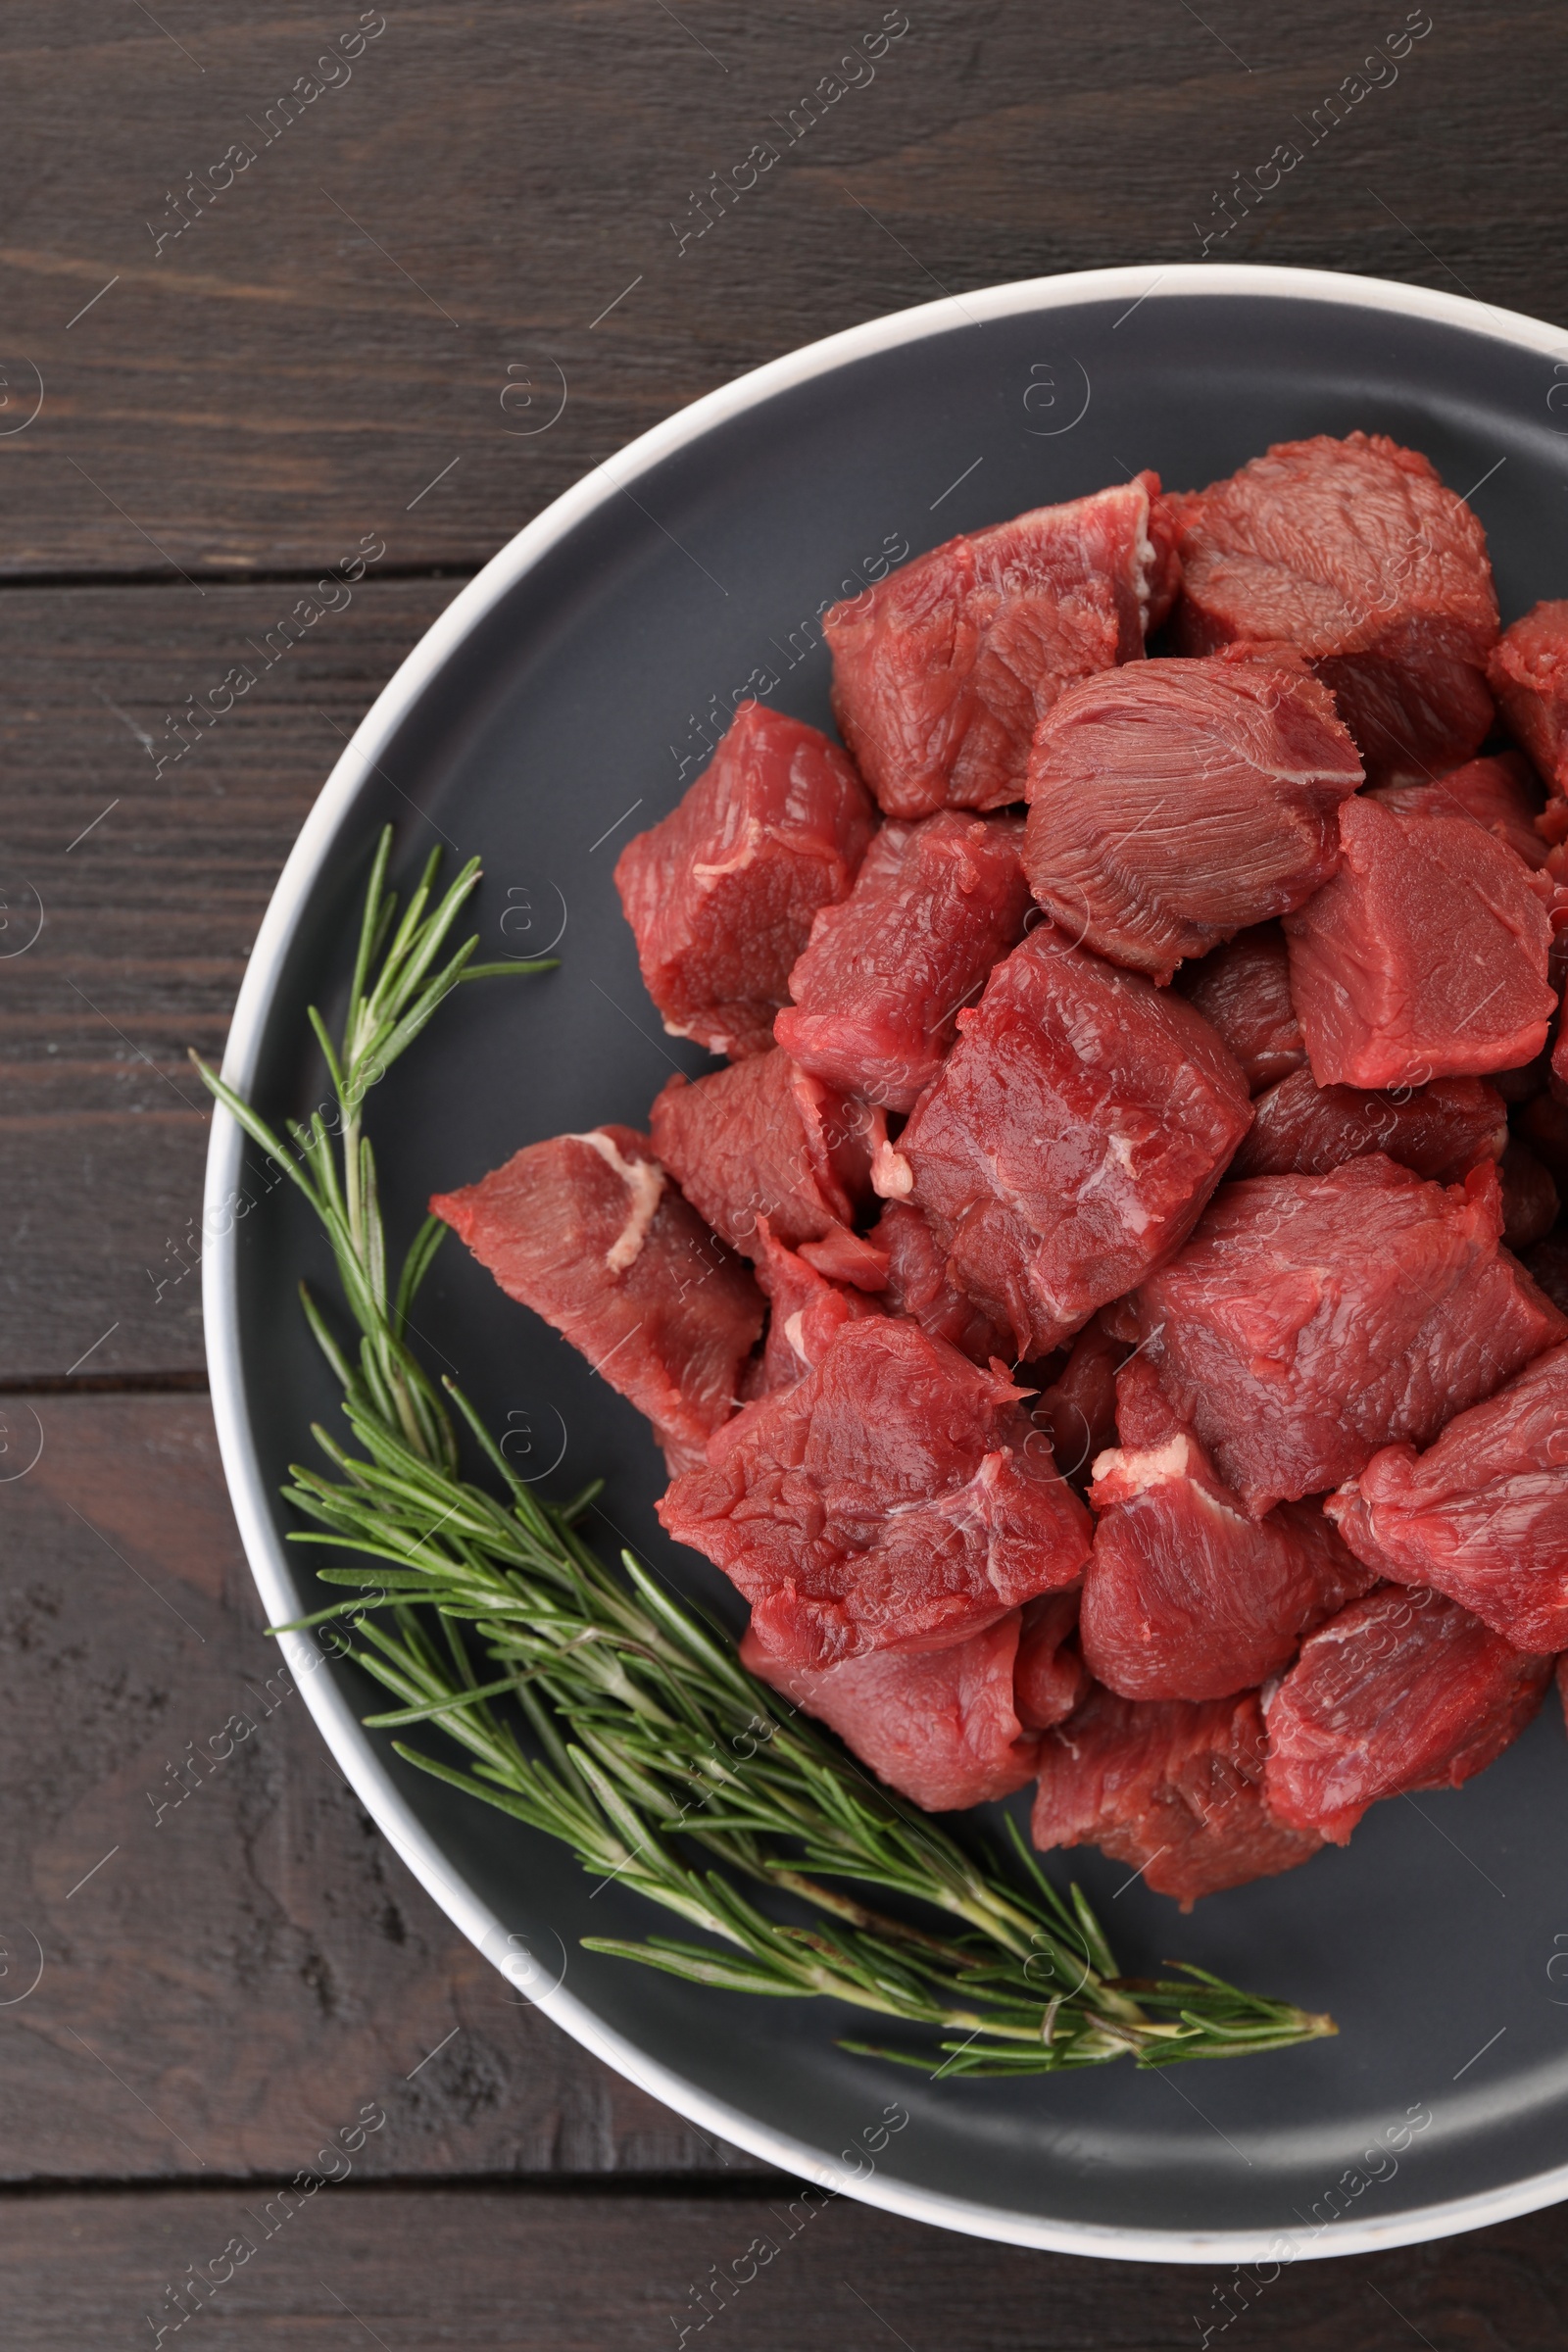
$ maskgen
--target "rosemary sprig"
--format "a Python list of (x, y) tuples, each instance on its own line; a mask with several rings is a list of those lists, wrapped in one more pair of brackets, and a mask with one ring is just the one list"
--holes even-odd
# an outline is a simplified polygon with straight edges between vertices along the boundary
[[(920, 2031), (887, 2055), (943, 2074), (1054, 2072), (1131, 2055), (1144, 2067), (1285, 2046), (1336, 2031), (1330, 2019), (1241, 1990), (1188, 1963), (1157, 1983), (1125, 1981), (1080, 1889), (1056, 1890), (1013, 1829), (1013, 1870), (969, 1849), (868, 1779), (852, 1758), (742, 1668), (727, 1638), (670, 1593), (629, 1549), (612, 1572), (580, 1532), (598, 1487), (557, 1505), (522, 1483), (455, 1383), (434, 1384), (408, 1344), (409, 1311), (445, 1230), (431, 1217), (415, 1238), (394, 1290), (389, 1281), (373, 1156), (361, 1121), (365, 1095), (461, 982), (545, 963), (475, 964), (476, 938), (442, 959), (448, 933), (478, 879), (477, 859), (435, 901), (436, 855), (401, 916), (386, 884), (391, 829), (376, 850), (341, 1040), (311, 1010), (338, 1111), (289, 1125), (287, 1142), (194, 1054), (210, 1091), (303, 1192), (324, 1225), (360, 1346), (351, 1355), (302, 1284), (303, 1310), (341, 1387), (351, 1445), (315, 1426), (326, 1471), (295, 1464), (286, 1497), (315, 1525), (290, 1540), (326, 1548), (320, 1579), (354, 1594), (296, 1622), (349, 1621), (366, 1644), (357, 1654), (397, 1702), (368, 1725), (441, 1734), (459, 1761), (396, 1740), (398, 1751), (423, 1770), (571, 1846), (585, 1870), (644, 1896), (707, 1937), (585, 1938), (585, 1944), (705, 1984), (781, 1997), (827, 1995)], [(463, 1434), (493, 1484), (474, 1484), (459, 1467)]]

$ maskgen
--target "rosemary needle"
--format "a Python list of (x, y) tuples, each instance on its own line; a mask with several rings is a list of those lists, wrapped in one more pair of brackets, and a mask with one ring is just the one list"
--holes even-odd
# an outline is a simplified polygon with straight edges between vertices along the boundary
[[(480, 875), (474, 859), (438, 898), (436, 853), (402, 913), (387, 884), (391, 828), (374, 856), (341, 1038), (310, 1011), (337, 1107), (280, 1135), (194, 1054), (210, 1091), (308, 1199), (328, 1236), (353, 1339), (301, 1285), (304, 1313), (341, 1388), (349, 1440), (313, 1430), (325, 1469), (295, 1465), (285, 1494), (310, 1523), (290, 1540), (325, 1549), (320, 1581), (353, 1592), (297, 1624), (343, 1620), (363, 1643), (356, 1654), (396, 1702), (368, 1725), (437, 1738), (443, 1752), (396, 1739), (397, 1751), (423, 1770), (567, 1844), (598, 1882), (613, 1881), (684, 1923), (687, 1935), (585, 1938), (587, 1946), (716, 1987), (779, 1997), (827, 1996), (908, 2028), (895, 2048), (845, 2045), (946, 2075), (1058, 2072), (1129, 2056), (1145, 2067), (1286, 2046), (1335, 2032), (1331, 2019), (1239, 1989), (1191, 1964), (1156, 1982), (1124, 1983), (1099, 1924), (1076, 1885), (1058, 1891), (1016, 1834), (1005, 1858), (971, 1849), (869, 1781), (849, 1757), (742, 1668), (726, 1636), (670, 1593), (629, 1550), (612, 1570), (586, 1543), (580, 1525), (598, 1488), (557, 1505), (522, 1485), (456, 1384), (433, 1381), (408, 1343), (410, 1308), (446, 1230), (427, 1218), (391, 1282), (373, 1154), (361, 1118), (366, 1094), (464, 982), (551, 968), (547, 962), (476, 964), (474, 937), (448, 955), (448, 935)], [(463, 1474), (464, 1439), (487, 1485)]]

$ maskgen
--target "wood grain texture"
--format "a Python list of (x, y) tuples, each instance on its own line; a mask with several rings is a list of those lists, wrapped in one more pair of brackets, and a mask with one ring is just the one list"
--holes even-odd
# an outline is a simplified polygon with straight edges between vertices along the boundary
[[(220, 2352), (379, 2343), (389, 2352), (678, 2352), (687, 2344), (753, 2352), (1172, 2352), (1223, 2324), (1230, 2266), (1130, 2268), (990, 2246), (776, 2184), (756, 2197), (530, 2195), (504, 2190), (359, 2189), (354, 2173), (307, 2193), (220, 2188), (139, 2197), (46, 2196), (0, 2206), (0, 2285), (14, 2341), (33, 2352), (79, 2352), (86, 2346), (196, 2342)], [(1309, 2352), (1416, 2343), (1557, 2352), (1568, 2273), (1558, 2225), (1546, 2214), (1445, 2245), (1288, 2270), (1252, 2297), (1247, 2319), (1226, 2340)]]
[[(278, 624), (299, 600), (292, 585), (74, 590), (16, 588), (0, 599), (0, 1194), (7, 1219), (0, 1272), (0, 1381), (63, 1375), (90, 1348), (84, 1370), (159, 1373), (201, 1366), (199, 1226), (207, 1099), (185, 1059), (188, 1046), (219, 1056), (251, 943), (293, 838), (351, 730), (391, 671), (456, 591), (453, 580), (391, 582), (370, 575), (283, 653)], [(226, 712), (179, 731), (167, 723), (198, 697), (210, 710), (219, 683), (244, 664), (256, 680)]]
[[(1313, 141), (1312, 115), (1408, 13), (1393, 0), (1335, 0), (1307, 12), (1189, 11), (1155, 0), (1110, 10), (1039, 9), (1034, 0), (910, 0), (906, 31), (876, 61), (838, 70), (886, 12), (703, 0), (675, 13), (623, 0), (435, 0), (396, 11), (342, 74), (318, 62), (360, 23), (356, 7), (235, 13), (191, 0), (150, 17), (110, 0), (60, 10), (25, 0), (0, 23), (0, 78), (30, 168), (15, 174), (0, 241), (4, 392), (0, 439), (6, 572), (203, 573), (327, 564), (374, 529), (399, 563), (474, 562), (635, 433), (743, 369), (876, 314), (1011, 277), (1115, 263), (1200, 261), (1215, 196), (1294, 140), (1304, 160), (1209, 250), (1211, 258), (1349, 268), (1459, 289), (1556, 318), (1568, 312), (1568, 265), (1541, 208), (1554, 172), (1568, 23), (1560, 9), (1449, 0), (1396, 72)], [(694, 205), (716, 172), (732, 193)]]
[(746, 2170), (749, 2159), (713, 2144), (579, 2051), (466, 1942), (395, 1858), (333, 1767), (294, 1681), (262, 1634), (260, 1609), (232, 1526), (206, 1397), (93, 1395), (0, 1397), (0, 1465), (24, 1473), (0, 1484), (0, 2180), (287, 2175), (311, 2157), (319, 2135), (375, 2099), (391, 2120), (358, 2161), (360, 2175)]
[[(0, 105), (8, 170), (0, 263), (0, 1382), (197, 1379), (201, 1358), (193, 1235), (206, 1126), (183, 1048), (218, 1050), (266, 897), (343, 737), (466, 571), (629, 437), (748, 368), (876, 314), (1013, 276), (1137, 261), (1243, 260), (1369, 270), (1568, 319), (1568, 272), (1555, 203), (1568, 21), (1558, 8), (1445, 0), (1390, 82), (1314, 134), (1315, 113), (1406, 16), (1403, 0), (1333, 0), (1307, 13), (1171, 3), (1079, 12), (1018, 0), (915, 0), (870, 80), (790, 118), (885, 13), (724, 0), (433, 0), (394, 11), (340, 83), (285, 119), (279, 104), (362, 12), (20, 0), (0, 16)], [(1258, 2293), (1232, 2273), (1063, 2261), (976, 2244), (839, 2203), (811, 2213), (577, 2053), (457, 1937), (369, 1830), (264, 1643), (199, 1396), (0, 1395), (0, 2297), (7, 2340), (42, 2352), (176, 2337), (181, 2309), (231, 2352), (302, 2343), (629, 2350), (681, 2343), (964, 2352), (1276, 2342), (1294, 2352), (1397, 2345), (1556, 2347), (1568, 2279), (1556, 2216), (1373, 2260), (1298, 2266)], [(161, 772), (175, 715), (252, 657), (311, 582), (368, 539), (385, 546), (368, 579)], [(369, 2103), (386, 2114), (341, 2183), (288, 2209), (273, 2193)], [(239, 1714), (255, 1728), (174, 1806), (170, 1773)], [(215, 2298), (167, 2291), (247, 2233), (258, 2249)], [(699, 196), (762, 142), (779, 157), (739, 201)], [(1261, 200), (1234, 192), (1285, 141), (1302, 161)], [(717, 2282), (762, 2234), (779, 2250), (720, 2306)], [(549, 2174), (604, 2176), (617, 2195), (544, 2190)], [(255, 158), (214, 198), (214, 167), (236, 145)], [(638, 2193), (659, 2173), (685, 2174), (703, 2194)]]

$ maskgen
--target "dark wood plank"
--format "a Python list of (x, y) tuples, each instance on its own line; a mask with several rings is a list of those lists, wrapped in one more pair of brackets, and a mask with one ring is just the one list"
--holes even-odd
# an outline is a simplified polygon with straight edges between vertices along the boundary
[(204, 1396), (55, 1396), (2, 1397), (7, 1469), (33, 1468), (0, 1486), (0, 1784), (7, 1791), (0, 1829), (0, 2180), (199, 2177), (292, 2172), (318, 2132), (374, 2096), (391, 2121), (357, 2163), (360, 2174), (744, 2170), (751, 2160), (712, 2144), (575, 2048), (459, 1936), (386, 1847), (339, 1776), (262, 1623), (229, 1512)]
[[(292, 587), (214, 587), (200, 600), (180, 589), (13, 590), (0, 600), (0, 1194), (9, 1207), (8, 1246), (0, 1278), (0, 1381), (63, 1375), (88, 1350), (86, 1372), (172, 1371), (201, 1366), (198, 1224), (207, 1114), (185, 1049), (220, 1054), (250, 944), (291, 842), (346, 738), (386, 677), (455, 591), (452, 581), (387, 582), (370, 575), (270, 668), (255, 650), (297, 600)], [(165, 721), (243, 662), (256, 683), (183, 753)]]
[[(875, 1), (831, 22), (805, 0), (760, 12), (737, 0), (699, 0), (674, 13), (632, 0), (434, 0), (397, 13), (341, 74), (316, 63), (359, 14), (235, 13), (210, 0), (177, 0), (157, 15), (92, 0), (69, 14), (26, 0), (0, 23), (0, 82), (26, 142), (0, 240), (6, 570), (187, 574), (330, 564), (374, 530), (400, 563), (472, 562), (642, 427), (760, 361), (878, 313), (1012, 276), (1117, 262), (1200, 260), (1214, 195), (1296, 140), (1304, 158), (1211, 249), (1213, 256), (1356, 269), (1446, 285), (1556, 318), (1568, 311), (1563, 241), (1539, 227), (1555, 169), (1568, 23), (1560, 9), (1446, 0), (1428, 34), (1330, 131), (1299, 130), (1407, 12), (1354, 0), (1271, 19), (1230, 9), (1041, 10), (1032, 0), (920, 0), (879, 59), (864, 54), (886, 12)], [(289, 123), (270, 105), (332, 77)], [(693, 201), (720, 173), (732, 195)]]
[[(1218, 2337), (1227, 2310), (1248, 2321), (1233, 2339), (1298, 2352), (1343, 2352), (1347, 2345), (1505, 2346), (1511, 2352), (1557, 2352), (1568, 2271), (1559, 2225), (1549, 2213), (1442, 2245), (1326, 2264), (1300, 2263), (1248, 2292), (1229, 2266), (1134, 2268), (986, 2245), (780, 2184), (764, 2196), (722, 2199), (357, 2188), (368, 2152), (318, 2158), (323, 2138), (302, 2136), (301, 2160), (338, 2178), (301, 2192), (178, 2191), (147, 2198), (58, 2196), (0, 2202), (0, 2284), (14, 2340), (34, 2352), (79, 2352), (83, 2345), (172, 2344), (199, 2314), (198, 2341), (218, 2352), (377, 2343), (394, 2352), (680, 2352), (680, 2346), (718, 2343), (741, 2352), (864, 2352), (883, 2345), (927, 2352), (1161, 2352)], [(325, 2132), (356, 2123), (359, 2104), (321, 2111)]]

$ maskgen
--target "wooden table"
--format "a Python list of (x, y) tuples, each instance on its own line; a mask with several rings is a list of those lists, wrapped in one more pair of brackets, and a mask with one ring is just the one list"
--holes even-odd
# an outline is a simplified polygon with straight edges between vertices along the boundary
[[(6, 1312), (0, 1319), (0, 2308), (18, 2352), (192, 2340), (219, 2346), (669, 2347), (711, 2267), (743, 2251), (788, 2184), (662, 2110), (566, 2042), (460, 1939), (392, 1856), (334, 1770), (268, 1643), (224, 1497), (204, 1386), (196, 1231), (206, 1114), (183, 1050), (219, 1051), (253, 932), (288, 847), (346, 733), (461, 579), (583, 470), (696, 395), (801, 342), (945, 289), (1097, 264), (1197, 260), (1222, 195), (1406, 21), (1396, 1), (1293, 10), (1150, 0), (1109, 8), (907, 0), (907, 28), (729, 213), (699, 202), (710, 173), (742, 159), (884, 14), (722, 0), (426, 0), (410, 8), (238, 11), (201, 0), (15, 0), (0, 19), (5, 203), (0, 232), (0, 1043)], [(1057, 2260), (971, 2243), (836, 2202), (711, 2327), (733, 2349), (904, 2345), (911, 2352), (1197, 2344), (1206, 2328), (1292, 2347), (1558, 2345), (1568, 2265), (1553, 2212), (1442, 2245), (1293, 2271), (1245, 2318), (1222, 2274)], [(1568, 25), (1562, 10), (1434, 0), (1430, 31), (1214, 254), (1369, 271), (1568, 317), (1560, 128)], [(213, 725), (192, 716), (321, 573), (368, 538), (386, 543), (374, 572)], [(364, 2132), (343, 2177), (301, 2203), (278, 2191), (341, 2132)], [(206, 2299), (178, 2284), (245, 2230), (260, 2250)], [(192, 1762), (236, 1714), (253, 1728), (221, 1765)]]

